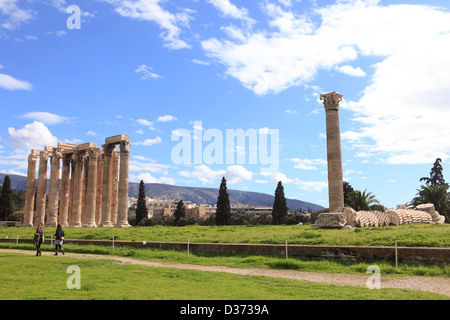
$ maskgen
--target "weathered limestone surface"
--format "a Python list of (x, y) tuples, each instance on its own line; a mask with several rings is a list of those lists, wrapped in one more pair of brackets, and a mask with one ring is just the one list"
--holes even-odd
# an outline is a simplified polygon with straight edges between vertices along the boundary
[(90, 148), (89, 153), (89, 170), (87, 190), (86, 219), (85, 224), (89, 227), (96, 227), (97, 225), (95, 219), (96, 202), (97, 178), (97, 174), (98, 158), (100, 154), (100, 150), (97, 148)]
[(46, 201), (47, 177), (48, 155), (46, 151), (41, 151), (39, 155), (39, 165), (38, 182), (36, 194), (36, 215), (33, 225), (37, 225), (41, 224), (44, 225), (45, 215)]
[(122, 140), (120, 144), (120, 168), (119, 191), (119, 204), (117, 220), (116, 227), (129, 227), (128, 220), (128, 209), (129, 171), (129, 164), (130, 142), (127, 140)]
[(345, 226), (346, 224), (346, 218), (344, 214), (342, 213), (334, 212), (336, 213), (322, 213), (317, 217), (316, 222), (312, 225), (313, 227), (332, 228), (341, 228)]
[(28, 158), (28, 166), (27, 179), (25, 200), (24, 215), (24, 219), (23, 226), (26, 227), (33, 226), (34, 210), (35, 191), (36, 185), (36, 168), (37, 158), (40, 152), (36, 150), (32, 150)]
[(100, 227), (112, 227), (111, 218), (111, 204), (112, 182), (112, 154), (114, 147), (113, 145), (104, 145), (104, 162), (103, 179), (102, 202), (102, 214)]
[(356, 211), (349, 207), (339, 208), (334, 213), (323, 213), (318, 216), (316, 222), (313, 226), (318, 227), (331, 228), (348, 226), (351, 227), (373, 227), (393, 225), (421, 224), (444, 223), (445, 217), (438, 214), (439, 218), (434, 221), (432, 217), (436, 215), (433, 204), (427, 204), (420, 207), (421, 209), (425, 209), (428, 211), (407, 209), (386, 210), (386, 212), (374, 211)]
[(69, 196), (70, 192), (70, 155), (66, 154), (63, 154), (62, 163), (61, 189), (60, 194), (60, 208), (59, 212), (58, 223), (63, 227), (69, 226), (68, 222), (68, 218), (70, 198)]
[(57, 148), (53, 148), (51, 155), (50, 153), (51, 159), (51, 169), (49, 189), (48, 198), (47, 225), (47, 226), (56, 227), (58, 222), (59, 185), (60, 169), (60, 161), (62, 157), (62, 153)]
[(329, 203), (330, 212), (335, 212), (339, 207), (344, 207), (343, 186), (342, 158), (341, 153), (340, 127), (339, 120), (339, 102), (342, 101), (343, 96), (335, 92), (323, 94), (319, 97), (324, 103), (326, 114), (327, 149), (328, 177)]

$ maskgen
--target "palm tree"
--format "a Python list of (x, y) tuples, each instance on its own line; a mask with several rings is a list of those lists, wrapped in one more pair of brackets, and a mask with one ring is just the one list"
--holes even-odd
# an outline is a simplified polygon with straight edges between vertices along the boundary
[(350, 207), (357, 211), (367, 211), (371, 210), (371, 206), (376, 205), (380, 205), (380, 203), (371, 192), (366, 193), (367, 189), (363, 192), (357, 190), (348, 194), (347, 200)]
[(431, 203), (434, 204), (435, 208), (441, 215), (445, 215), (447, 221), (449, 221), (450, 205), (450, 195), (447, 191), (449, 187), (449, 184), (435, 185), (430, 185), (428, 184), (424, 186), (422, 184), (421, 189), (417, 189), (418, 192), (415, 198), (414, 197), (410, 204), (414, 207), (416, 207), (421, 204)]

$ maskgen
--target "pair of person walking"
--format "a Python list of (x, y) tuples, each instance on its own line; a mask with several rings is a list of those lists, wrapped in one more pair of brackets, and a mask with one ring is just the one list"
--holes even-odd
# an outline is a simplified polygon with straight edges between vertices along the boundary
[[(63, 244), (65, 234), (60, 224), (58, 224), (57, 229), (54, 235), (55, 237), (55, 254), (53, 255), (58, 255), (58, 249), (64, 256), (64, 250), (62, 246)], [(45, 239), (44, 230), (42, 224), (39, 224), (39, 225), (34, 236), (34, 237), (33, 241), (37, 249), (36, 256), (41, 256), (41, 251), (40, 247), (42, 243), (43, 243)]]

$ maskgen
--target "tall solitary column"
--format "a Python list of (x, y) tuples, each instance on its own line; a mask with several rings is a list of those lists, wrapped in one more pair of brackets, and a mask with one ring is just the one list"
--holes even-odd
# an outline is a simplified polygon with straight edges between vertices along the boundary
[(61, 152), (55, 148), (54, 148), (51, 154), (51, 168), (49, 189), (48, 198), (47, 224), (47, 226), (53, 227), (57, 227), (58, 215), (59, 188), (60, 163), (62, 156)]
[(60, 203), (60, 210), (59, 214), (58, 223), (63, 227), (68, 227), (69, 225), (68, 221), (69, 211), (69, 205), (70, 201), (69, 197), (70, 187), (70, 164), (71, 160), (69, 154), (64, 154), (62, 160), (62, 175), (61, 180)]
[(39, 155), (39, 167), (38, 182), (36, 196), (36, 218), (35, 223), (44, 225), (45, 216), (46, 200), (47, 178), (47, 171), (48, 161), (49, 157), (46, 151), (41, 151)]
[(24, 219), (23, 226), (26, 227), (33, 226), (34, 208), (35, 191), (36, 187), (35, 182), (36, 184), (36, 167), (38, 152), (37, 150), (32, 150), (28, 158), (28, 165), (27, 178), (25, 200), (24, 215)]
[(95, 148), (91, 148), (89, 151), (89, 160), (88, 179), (86, 199), (86, 218), (85, 223), (90, 227), (96, 227), (97, 225), (95, 220), (96, 208), (96, 202), (97, 194), (96, 196), (97, 186), (97, 170), (98, 158), (100, 154), (99, 149)]
[(327, 148), (328, 176), (329, 204), (330, 212), (334, 212), (338, 207), (344, 207), (343, 184), (342, 158), (341, 153), (340, 129), (339, 120), (339, 102), (342, 101), (343, 96), (335, 92), (320, 95), (320, 100), (324, 101), (326, 113)]
[(102, 217), (100, 227), (112, 227), (111, 218), (111, 204), (112, 182), (112, 153), (114, 149), (114, 145), (108, 144), (103, 146), (104, 148), (104, 157), (103, 178), (102, 201)]
[(129, 227), (128, 218), (128, 194), (129, 186), (128, 188), (129, 176), (129, 161), (130, 145), (130, 141), (126, 140), (120, 142), (120, 169), (119, 186), (118, 213), (116, 227)]
[(72, 216), (71, 227), (82, 227), (81, 219), (82, 213), (82, 200), (83, 178), (83, 166), (84, 154), (77, 153), (75, 161), (75, 168), (74, 187)]

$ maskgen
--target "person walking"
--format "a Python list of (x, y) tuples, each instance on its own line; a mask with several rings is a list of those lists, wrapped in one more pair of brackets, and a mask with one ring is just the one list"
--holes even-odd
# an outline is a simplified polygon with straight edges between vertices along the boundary
[(58, 246), (59, 248), (59, 249), (62, 253), (64, 256), (64, 250), (62, 247), (64, 239), (65, 234), (60, 224), (58, 224), (56, 232), (54, 235), (55, 235), (55, 256), (58, 255)]
[(40, 247), (43, 242), (44, 242), (44, 228), (43, 230), (42, 224), (39, 224), (35, 233), (33, 241), (37, 249), (36, 256), (41, 256), (41, 251)]

